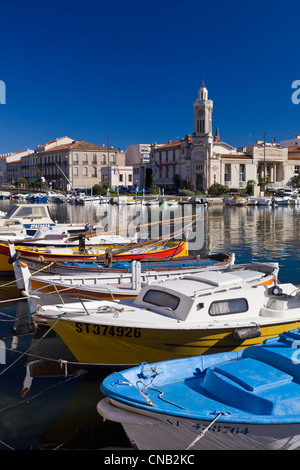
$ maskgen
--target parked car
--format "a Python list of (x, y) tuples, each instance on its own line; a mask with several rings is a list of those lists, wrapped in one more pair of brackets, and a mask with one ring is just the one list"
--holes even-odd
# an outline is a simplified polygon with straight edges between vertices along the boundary
[(281, 192), (280, 193), (281, 195), (293, 197), (295, 195), (297, 195), (297, 191), (296, 193), (295, 190), (289, 189), (285, 189)]
[(179, 190), (176, 188), (169, 188), (171, 189), (167, 189), (165, 192), (165, 195), (179, 195)]
[(7, 188), (15, 188), (17, 187), (9, 183), (4, 183), (0, 186)]
[(207, 205), (209, 204), (209, 200), (204, 196), (198, 196), (196, 197), (192, 197), (189, 199), (189, 203), (194, 204), (192, 205), (201, 204)]

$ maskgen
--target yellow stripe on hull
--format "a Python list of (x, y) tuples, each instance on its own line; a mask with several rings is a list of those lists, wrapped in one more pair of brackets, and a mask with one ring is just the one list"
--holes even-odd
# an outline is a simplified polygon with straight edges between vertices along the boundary
[[(89, 323), (75, 322), (64, 320), (59, 320), (54, 327), (55, 332), (60, 336), (77, 360), (81, 363), (108, 365), (123, 365), (127, 366), (147, 362), (154, 362), (175, 359), (181, 357), (187, 357), (243, 349), (249, 346), (262, 343), (265, 339), (278, 336), (280, 333), (300, 327), (300, 322), (290, 322), (273, 325), (261, 326), (262, 333), (260, 337), (239, 342), (234, 339), (233, 333), (234, 329), (219, 329), (171, 330), (135, 328), (117, 326), (95, 325)], [(49, 326), (53, 325), (55, 321), (49, 321)]]

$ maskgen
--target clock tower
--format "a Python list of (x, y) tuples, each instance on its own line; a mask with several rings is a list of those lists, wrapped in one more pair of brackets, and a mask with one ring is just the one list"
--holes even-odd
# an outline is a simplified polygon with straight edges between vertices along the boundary
[(194, 121), (194, 133), (193, 135), (194, 141), (199, 142), (199, 141), (208, 143), (209, 140), (212, 139), (212, 121), (213, 101), (208, 99), (208, 91), (203, 81), (198, 93), (198, 99), (193, 101)]

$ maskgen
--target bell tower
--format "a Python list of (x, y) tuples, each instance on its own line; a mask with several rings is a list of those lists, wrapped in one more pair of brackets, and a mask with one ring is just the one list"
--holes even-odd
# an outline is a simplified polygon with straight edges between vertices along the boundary
[(198, 93), (198, 99), (193, 101), (194, 121), (194, 132), (193, 137), (198, 141), (203, 141), (203, 142), (212, 137), (212, 121), (213, 101), (208, 99), (208, 91), (203, 81)]

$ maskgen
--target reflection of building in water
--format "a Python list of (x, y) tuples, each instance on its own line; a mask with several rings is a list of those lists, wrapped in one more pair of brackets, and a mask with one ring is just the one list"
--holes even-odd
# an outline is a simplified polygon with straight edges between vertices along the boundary
[(296, 206), (272, 208), (266, 207), (261, 208), (260, 207), (240, 207), (232, 208), (226, 207), (210, 208), (208, 212), (206, 224), (206, 249), (210, 252), (216, 252), (229, 250), (234, 252), (235, 246), (238, 251), (241, 247), (249, 249), (249, 251), (254, 260), (263, 259), (276, 262), (286, 255), (287, 243), (290, 250), (295, 250), (300, 253), (298, 241), (300, 238), (300, 207)]

